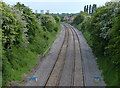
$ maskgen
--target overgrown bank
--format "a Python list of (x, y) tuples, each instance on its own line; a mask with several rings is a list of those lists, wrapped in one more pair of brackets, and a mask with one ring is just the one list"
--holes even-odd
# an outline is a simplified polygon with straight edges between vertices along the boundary
[(10, 82), (13, 81), (20, 81), (24, 79), (21, 77), (23, 74), (24, 73), (28, 73), (33, 66), (37, 63), (38, 59), (38, 55), (42, 55), (53, 42), (55, 39), (56, 35), (60, 29), (60, 20), (57, 16), (53, 15), (46, 15), (36, 14), (32, 12), (32, 10), (23, 4), (19, 3), (13, 6), (10, 6), (4, 3), (5, 2), (0, 2), (0, 9), (2, 12), (2, 26), (0, 29), (1, 31), (2, 29), (2, 70), (3, 82), (2, 80), (3, 85), (5, 85)]
[(80, 13), (74, 20), (72, 24), (79, 29), (83, 33), (89, 44), (93, 50), (93, 52), (96, 56), (98, 58), (97, 60), (99, 67), (102, 71), (102, 75), (104, 76), (104, 79), (107, 85), (110, 86), (120, 86), (120, 69), (119, 71), (120, 63), (120, 2), (118, 3), (114, 3), (111, 2), (107, 3), (105, 4), (107, 5), (97, 8), (95, 12), (92, 16), (86, 13)]

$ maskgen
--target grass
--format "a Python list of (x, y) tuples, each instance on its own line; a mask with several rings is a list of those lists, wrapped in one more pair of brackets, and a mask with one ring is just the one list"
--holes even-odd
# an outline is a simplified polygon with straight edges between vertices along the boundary
[(0, 72), (0, 88), (2, 87), (2, 72)]
[(86, 31), (84, 32), (83, 33), (83, 34), (85, 38), (86, 39), (88, 44), (91, 46), (92, 46), (92, 42), (90, 37), (90, 33)]
[[(15, 59), (11, 59), (10, 61), (7, 61), (7, 59), (3, 60), (3, 64), (5, 60), (5, 62), (6, 62), (3, 67), (4, 67), (4, 71), (3, 72), (5, 71), (3, 81), (4, 79), (3, 84), (3, 85), (9, 82), (17, 80), (17, 81), (21, 81), (23, 78), (20, 76), (24, 73), (28, 73), (29, 72), (31, 67), (35, 65), (37, 62), (37, 54), (33, 52), (32, 53), (29, 49), (19, 48), (14, 48), (12, 53), (13, 55), (11, 56)], [(9, 58), (11, 58), (10, 56)]]
[(119, 87), (119, 78), (118, 80), (119, 76), (118, 78), (118, 72), (115, 71), (116, 69), (114, 65), (109, 61), (109, 58), (105, 57), (99, 57), (97, 60), (99, 67), (100, 70), (101, 68), (102, 72), (103, 77), (104, 75), (104, 80), (107, 84), (107, 86), (114, 86), (118, 85)]
[[(38, 64), (38, 60), (39, 60), (38, 56), (43, 55), (46, 50), (50, 50), (48, 48), (50, 47), (56, 38), (56, 34), (60, 32), (60, 27), (59, 30), (56, 32), (54, 31), (47, 34), (47, 36), (50, 38), (46, 41), (46, 40), (41, 38), (41, 36), (38, 36), (35, 40), (36, 42), (32, 44), (29, 44), (28, 47), (21, 46), (19, 47), (15, 47), (11, 50), (13, 51), (7, 51), (6, 54), (7, 52), (7, 56), (4, 52), (5, 55), (2, 56), (4, 56), (3, 63), (5, 63), (3, 67), (4, 67), (3, 82), (2, 81), (3, 85), (4, 85), (8, 84), (13, 81), (20, 82), (22, 82), (24, 78), (22, 76), (23, 74), (27, 74), (28, 75), (30, 73), (32, 68)], [(46, 42), (46, 46), (45, 45)]]

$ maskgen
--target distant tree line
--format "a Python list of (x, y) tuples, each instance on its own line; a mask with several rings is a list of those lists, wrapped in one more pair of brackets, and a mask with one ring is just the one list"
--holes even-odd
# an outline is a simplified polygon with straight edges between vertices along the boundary
[(84, 8), (84, 12), (86, 12), (90, 14), (93, 14), (94, 13), (96, 8), (97, 8), (97, 4), (93, 4), (93, 6), (91, 5), (85, 5)]

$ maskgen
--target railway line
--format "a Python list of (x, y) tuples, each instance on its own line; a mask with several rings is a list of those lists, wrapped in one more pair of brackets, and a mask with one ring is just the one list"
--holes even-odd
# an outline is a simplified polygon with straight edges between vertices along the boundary
[(81, 62), (82, 60), (81, 61), (80, 46), (79, 39), (76, 32), (71, 26), (67, 24), (63, 24), (63, 25), (65, 28), (65, 36), (64, 41), (60, 50), (60, 54), (59, 52), (57, 59), (51, 72), (49, 76), (47, 81), (46, 82), (45, 86), (83, 86), (84, 82), (83, 81), (83, 71)]
[[(65, 30), (65, 36), (64, 41), (60, 50), (59, 54), (57, 58), (57, 60), (53, 68), (53, 70), (52, 70), (50, 75), (47, 81), (45, 86), (55, 86), (59, 84), (60, 79), (62, 70), (63, 70), (64, 63), (66, 55), (66, 53), (68, 45), (68, 40), (69, 34), (67, 29), (66, 31), (66, 27)], [(65, 27), (67, 26), (63, 26)]]
[[(79, 33), (75, 28), (70, 25), (66, 23), (61, 23), (62, 29), (62, 30), (58, 38), (54, 43), (49, 52), (51, 52), (54, 54), (48, 55), (46, 56), (41, 63), (34, 75), (34, 76), (38, 78), (37, 82), (28, 80), (25, 86), (90, 86), (90, 85), (94, 86), (99, 85), (99, 86), (103, 84), (104, 86), (104, 83), (99, 83), (97, 84), (93, 82), (92, 76), (94, 75), (91, 75), (95, 72), (96, 68), (92, 67), (90, 63), (90, 67), (89, 64), (89, 63), (87, 64), (85, 60), (87, 60), (89, 57), (86, 58), (85, 56), (89, 56), (86, 54), (89, 53), (85, 51), (86, 49), (84, 45), (85, 45), (84, 40), (83, 42), (82, 38)], [(93, 68), (93, 72), (90, 72), (90, 70), (88, 70), (89, 66), (92, 71)], [(91, 78), (88, 77), (86, 76), (90, 76)], [(90, 57), (91, 59), (91, 56)]]

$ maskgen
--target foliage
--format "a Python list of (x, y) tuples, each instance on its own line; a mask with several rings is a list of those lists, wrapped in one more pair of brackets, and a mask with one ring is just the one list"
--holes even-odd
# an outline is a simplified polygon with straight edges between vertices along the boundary
[(50, 15), (42, 15), (33, 13), (32, 10), (25, 6), (25, 5), (18, 2), (15, 6), (11, 6), (7, 5), (3, 2), (0, 2), (0, 8), (2, 11), (2, 26), (0, 30), (2, 33), (2, 61), (3, 61), (2, 65), (3, 81), (2, 81), (4, 86), (10, 82), (15, 81), (20, 81), (24, 79), (21, 77), (23, 74), (24, 73), (28, 73), (32, 67), (36, 64), (37, 64), (38, 58), (38, 54), (42, 55), (53, 42), (57, 33), (60, 29), (60, 21), (58, 17)]
[(77, 25), (81, 23), (82, 23), (83, 19), (84, 21), (84, 16), (80, 14), (78, 15), (74, 18), (74, 19), (72, 24), (76, 24)]
[(45, 26), (48, 30), (49, 32), (53, 32), (52, 31), (54, 27), (54, 25), (56, 22), (52, 16), (50, 15), (41, 15), (41, 22), (42, 26)]
[[(98, 61), (99, 68), (102, 69), (103, 75), (104, 75), (104, 79), (108, 86), (118, 86), (120, 84), (118, 73), (120, 73), (119, 66), (120, 68), (120, 46), (119, 48), (120, 42), (120, 2), (118, 3), (114, 3), (110, 2), (108, 3), (105, 4), (107, 5), (97, 8), (96, 11), (93, 16), (89, 16), (84, 14), (81, 15), (86, 16), (86, 17), (82, 23), (80, 21), (79, 24), (77, 26), (78, 29), (82, 31), (91, 47), (92, 47), (94, 54), (98, 57), (97, 61)], [(79, 15), (78, 17), (80, 17)]]
[(23, 41), (21, 36), (22, 34), (22, 28), (23, 28), (19, 23), (19, 19), (17, 19), (17, 17), (14, 13), (13, 15), (12, 9), (11, 9), (4, 3), (2, 3), (2, 8), (1, 6), (2, 12), (2, 20), (3, 18), (2, 25), (2, 36), (3, 34), (2, 39), (3, 46), (5, 49), (9, 49), (12, 48), (13, 45), (15, 45), (19, 44)]
[(56, 21), (56, 23), (59, 23), (60, 22), (60, 18), (58, 16), (54, 15), (52, 15)]

